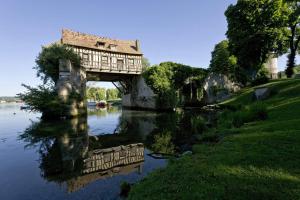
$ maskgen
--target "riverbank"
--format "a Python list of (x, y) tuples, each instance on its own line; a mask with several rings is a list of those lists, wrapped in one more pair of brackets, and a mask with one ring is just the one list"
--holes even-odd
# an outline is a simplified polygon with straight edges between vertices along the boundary
[[(198, 144), (193, 147), (194, 154), (185, 156), (175, 161), (171, 160), (166, 168), (154, 172), (138, 184), (134, 185), (129, 195), (129, 199), (300, 199), (300, 117), (300, 80), (281, 80), (269, 83), (265, 85), (273, 91), (271, 97), (263, 101), (267, 106), (268, 116), (267, 120), (261, 121), (249, 122), (238, 128), (223, 129), (217, 127), (217, 131), (223, 138), (217, 143), (203, 144)], [(226, 106), (234, 106), (239, 105), (246, 106), (250, 106), (255, 103), (252, 99), (254, 88), (247, 88), (231, 99), (222, 104)]]

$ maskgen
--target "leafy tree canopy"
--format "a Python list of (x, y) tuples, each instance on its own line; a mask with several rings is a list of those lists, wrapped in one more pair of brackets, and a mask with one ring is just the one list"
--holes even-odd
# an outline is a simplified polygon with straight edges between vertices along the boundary
[(227, 75), (228, 75), (233, 78), (234, 74), (234, 71), (237, 64), (237, 59), (233, 54), (232, 56), (229, 50), (229, 44), (228, 40), (224, 40), (222, 41), (216, 45), (212, 53), (212, 57), (210, 63), (209, 69), (213, 72), (222, 74)]
[(49, 81), (56, 83), (59, 77), (59, 59), (69, 59), (72, 63), (75, 66), (79, 67), (80, 65), (80, 57), (74, 52), (72, 48), (65, 46), (67, 45), (54, 44), (47, 47), (42, 47), (42, 51), (41, 51), (36, 59), (36, 66), (33, 68), (37, 70), (37, 76), (41, 78), (45, 84)]
[(175, 91), (183, 87), (188, 81), (192, 80), (200, 85), (205, 78), (207, 73), (207, 70), (199, 68), (193, 68), (189, 66), (181, 64), (170, 62), (164, 62), (157, 65), (153, 66), (147, 69), (143, 74), (144, 78), (145, 78), (146, 82), (159, 97), (158, 102), (159, 105), (164, 104), (170, 104), (165, 107), (174, 107), (177, 101)]
[(150, 63), (148, 59), (145, 57), (143, 57), (142, 60), (142, 67), (144, 70), (149, 67), (150, 67)]
[(284, 50), (284, 44), (286, 33), (286, 29), (284, 25), (287, 20), (286, 10), (286, 6), (282, 0), (238, 0), (237, 4), (229, 6), (225, 13), (228, 23), (228, 27), (227, 36), (229, 40), (229, 46), (232, 54), (236, 56), (239, 68), (239, 70), (245, 79), (240, 81), (245, 83), (247, 78), (253, 79), (256, 75), (257, 71), (261, 68), (266, 61), (270, 52), (274, 52), (280, 55)]

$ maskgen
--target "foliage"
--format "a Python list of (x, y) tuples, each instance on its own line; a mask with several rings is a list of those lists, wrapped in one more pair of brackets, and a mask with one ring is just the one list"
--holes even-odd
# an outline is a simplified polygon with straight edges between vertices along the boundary
[(25, 102), (30, 106), (31, 110), (40, 112), (43, 114), (43, 118), (51, 118), (59, 116), (61, 116), (65, 113), (67, 106), (68, 105), (64, 104), (58, 96), (56, 90), (55, 92), (54, 86), (41, 86), (41, 85), (35, 88), (24, 84), (23, 85), (27, 90), (26, 92), (19, 94), (18, 95), (19, 98)]
[(175, 147), (173, 143), (172, 142), (172, 136), (170, 132), (162, 132), (164, 133), (156, 134), (154, 137), (154, 143), (152, 145), (152, 150), (156, 153), (169, 154), (173, 154), (175, 151)]
[[(300, 152), (300, 121), (299, 117), (300, 113), (300, 80), (280, 80), (282, 81), (271, 82), (267, 84), (271, 89), (279, 90), (277, 94), (266, 100), (263, 103), (268, 106), (268, 118), (264, 121), (256, 121), (234, 129), (229, 128), (226, 132), (218, 127), (216, 131), (223, 134), (222, 141), (214, 145), (204, 143), (195, 145), (193, 149), (193, 155), (183, 157), (169, 164), (166, 168), (158, 170), (148, 176), (142, 181), (134, 185), (129, 195), (129, 200), (140, 199), (229, 199), (237, 200), (240, 199), (300, 199), (300, 183), (299, 166), (300, 160), (299, 156)], [(227, 105), (243, 105), (249, 108), (254, 103), (251, 99), (254, 88), (245, 88), (242, 92), (222, 104)], [(228, 116), (232, 111), (227, 111)]]
[(80, 65), (80, 57), (74, 52), (72, 48), (65, 46), (67, 45), (53, 44), (53, 45), (46, 47), (42, 47), (42, 51), (41, 51), (36, 59), (36, 66), (33, 68), (37, 70), (37, 76), (41, 78), (45, 84), (49, 81), (53, 81), (55, 83), (56, 83), (59, 77), (59, 60), (62, 59), (66, 59), (70, 60), (75, 67), (79, 67)]
[(256, 77), (252, 82), (251, 80), (251, 84), (252, 86), (261, 85), (269, 82), (270, 80), (269, 76), (269, 72), (265, 66), (263, 66), (258, 72)]
[(171, 62), (165, 62), (158, 65), (153, 66), (147, 69), (143, 74), (144, 78), (145, 78), (146, 82), (158, 96), (158, 103), (163, 109), (165, 105), (170, 107), (168, 108), (174, 108), (178, 100), (176, 93), (176, 91), (180, 89), (187, 84), (187, 80), (192, 81), (199, 85), (199, 88), (202, 83), (206, 75), (206, 70), (199, 68), (192, 68), (189, 66)]
[(151, 65), (149, 61), (146, 57), (143, 57), (142, 60), (142, 68), (144, 72), (148, 67), (152, 66)]
[(217, 132), (217, 131), (213, 129), (208, 131), (207, 131), (200, 135), (199, 140), (200, 142), (213, 143), (218, 142), (220, 140), (220, 136)]
[(266, 120), (268, 118), (268, 114), (267, 107), (263, 102), (257, 102), (253, 104), (249, 107), (249, 120), (251, 121)]
[(110, 89), (112, 88), (106, 90), (106, 99), (109, 100), (115, 100), (121, 98), (121, 94), (119, 90), (115, 88), (116, 89)]
[(218, 126), (221, 128), (225, 128), (226, 129), (236, 127), (234, 128), (239, 128), (245, 124), (245, 123), (262, 120), (266, 120), (268, 116), (268, 113), (266, 105), (262, 102), (257, 102), (248, 107), (245, 107), (239, 110), (233, 112), (227, 110), (219, 116), (218, 122)]
[(216, 45), (212, 53), (212, 57), (210, 62), (210, 66), (209, 67), (212, 72), (223, 74), (228, 76), (231, 78), (235, 78), (234, 73), (235, 75), (235, 70), (237, 63), (237, 59), (233, 54), (232, 56), (229, 50), (229, 44), (228, 40), (224, 40), (222, 41)]
[(178, 99), (176, 93), (174, 89), (170, 89), (162, 93), (159, 93), (159, 95), (156, 101), (157, 105), (162, 109), (174, 109), (178, 102)]
[[(46, 86), (39, 85), (36, 88), (28, 86), (24, 84), (23, 85), (27, 90), (26, 92), (18, 95), (24, 102), (30, 106), (31, 110), (41, 112), (43, 118), (56, 118), (62, 116), (66, 113), (67, 109), (67, 103), (63, 103), (61, 99), (59, 98), (55, 88), (55, 85), (59, 77), (59, 59), (69, 59), (75, 67), (80, 67), (80, 57), (74, 53), (72, 49), (64, 45), (54, 44), (47, 47), (43, 47), (36, 60), (36, 66), (33, 68), (37, 70), (37, 76), (41, 78)], [(71, 92), (71, 99), (81, 99), (80, 95)]]
[(202, 116), (194, 116), (196, 117), (192, 117), (191, 120), (191, 131), (195, 134), (201, 134), (207, 129), (205, 121)]
[(289, 50), (287, 66), (285, 73), (286, 72), (287, 77), (291, 77), (293, 74), (293, 69), (295, 66), (295, 61), (297, 53), (298, 50), (299, 52), (300, 38), (300, 1), (298, 0), (286, 0), (287, 10), (287, 14), (288, 18), (287, 22), (288, 32), (288, 42)]
[(232, 126), (238, 128), (242, 126), (243, 124), (244, 126), (244, 123), (248, 121), (248, 113), (245, 111), (236, 111), (234, 114), (233, 112), (231, 116), (232, 118)]
[(120, 98), (121, 96), (119, 90), (110, 88), (110, 89), (103, 88), (99, 87), (95, 87), (92, 86), (88, 87), (87, 86), (86, 94), (86, 98), (90, 100), (96, 101), (107, 100), (115, 100)]
[(237, 69), (238, 75), (236, 75), (240, 82), (244, 83), (244, 84), (256, 77), (257, 72), (261, 69), (263, 65), (266, 61), (270, 52), (274, 52), (278, 54), (282, 54), (284, 50), (284, 45), (286, 38), (286, 31), (284, 24), (287, 19), (285, 12), (285, 7), (281, 0), (276, 0), (272, 1), (268, 0), (238, 0), (237, 4), (229, 6), (225, 13), (228, 23), (228, 27), (227, 36), (229, 40), (229, 46), (231, 53), (237, 57), (238, 71)]
[(294, 73), (296, 74), (300, 73), (300, 65), (298, 65), (294, 67)]

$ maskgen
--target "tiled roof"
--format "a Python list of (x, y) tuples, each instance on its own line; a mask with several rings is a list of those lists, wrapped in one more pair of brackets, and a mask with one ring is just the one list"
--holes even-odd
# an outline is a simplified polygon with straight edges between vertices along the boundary
[[(62, 32), (62, 36), (61, 40), (62, 44), (72, 45), (75, 46), (88, 48), (93, 49), (102, 50), (106, 51), (124, 53), (129, 54), (142, 55), (142, 53), (139, 46), (139, 41), (137, 40), (119, 40), (111, 39), (103, 37), (87, 34), (71, 31), (72, 30), (63, 29)], [(111, 46), (116, 46), (114, 47), (111, 50)]]

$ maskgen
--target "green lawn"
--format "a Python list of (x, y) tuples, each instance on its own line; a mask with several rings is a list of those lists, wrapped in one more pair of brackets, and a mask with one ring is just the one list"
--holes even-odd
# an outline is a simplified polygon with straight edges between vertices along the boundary
[[(219, 129), (219, 133), (223, 131), (225, 135), (219, 143), (215, 144), (199, 144), (194, 146), (194, 155), (185, 156), (175, 161), (171, 160), (166, 168), (156, 171), (139, 183), (133, 186), (132, 190), (129, 195), (129, 199), (231, 199), (300, 199), (300, 80), (281, 80), (265, 84), (275, 92), (269, 99), (264, 101), (268, 106), (268, 112), (269, 118), (265, 121), (261, 121), (248, 123), (239, 128), (235, 128), (227, 131)], [(231, 99), (223, 103), (226, 105), (236, 105), (240, 104), (244, 106), (253, 104), (252, 98), (253, 88), (247, 88)]]

